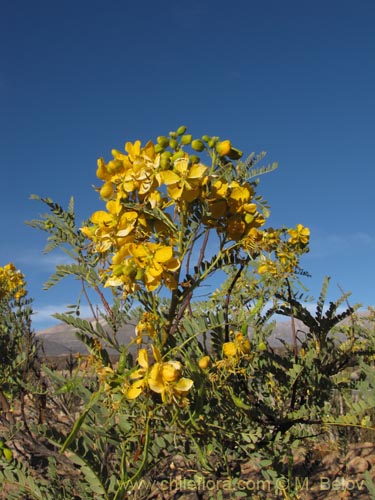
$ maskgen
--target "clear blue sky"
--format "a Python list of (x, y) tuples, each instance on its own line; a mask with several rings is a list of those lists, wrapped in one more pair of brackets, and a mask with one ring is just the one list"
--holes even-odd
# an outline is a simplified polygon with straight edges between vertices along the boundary
[(338, 284), (346, 291), (352, 291), (352, 301), (374, 306), (375, 195), (374, 128), (375, 106), (375, 2), (371, 0), (284, 0), (189, 1), (185, 2), (66, 0), (10, 0), (2, 2), (0, 22), (0, 157), (2, 194), (0, 200), (2, 219), (0, 266), (12, 260), (26, 274), (30, 293), (35, 299), (35, 329), (51, 324), (46, 315), (75, 301), (75, 289), (71, 283), (48, 293), (42, 287), (59, 255), (41, 256), (46, 236), (26, 226), (23, 221), (37, 217), (43, 207), (28, 197), (32, 193), (48, 196), (65, 205), (71, 195), (75, 196), (78, 215), (82, 220), (103, 206), (94, 190), (97, 156), (109, 158), (111, 147), (121, 149), (126, 140), (148, 140), (185, 124), (196, 137), (205, 133), (230, 139), (247, 153), (267, 150), (269, 161), (279, 161), (280, 168), (262, 179), (260, 191), (272, 205), (270, 224), (274, 226), (301, 223), (310, 227), (312, 235), (311, 253), (303, 259), (303, 266), (314, 276), (306, 282), (315, 297), (325, 274), (331, 276), (331, 294), (334, 299), (339, 295)]

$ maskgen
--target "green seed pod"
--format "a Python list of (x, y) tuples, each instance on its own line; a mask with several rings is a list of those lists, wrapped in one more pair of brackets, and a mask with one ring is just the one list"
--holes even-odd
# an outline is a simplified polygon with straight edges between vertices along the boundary
[(168, 138), (164, 136), (158, 136), (157, 139), (157, 143), (164, 148), (168, 147), (169, 143), (169, 138)]
[(181, 137), (181, 144), (185, 145), (189, 145), (191, 143), (192, 139), (192, 135), (190, 134), (186, 134)]
[(203, 142), (199, 139), (196, 139), (192, 141), (191, 146), (195, 151), (202, 152), (205, 148), (205, 146)]
[(190, 154), (189, 159), (192, 164), (196, 164), (200, 162), (200, 158), (196, 155), (191, 155)]
[(183, 125), (184, 126), (180, 126), (177, 130), (177, 135), (181, 135), (185, 134), (185, 133), (187, 129), (187, 127)]
[(172, 149), (176, 150), (178, 146), (178, 143), (176, 139), (172, 138), (170, 139), (169, 140), (169, 145), (171, 148)]

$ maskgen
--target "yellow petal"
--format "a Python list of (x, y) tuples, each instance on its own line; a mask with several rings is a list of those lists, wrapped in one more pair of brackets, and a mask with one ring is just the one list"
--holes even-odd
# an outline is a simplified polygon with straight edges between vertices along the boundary
[(166, 262), (170, 260), (172, 258), (173, 254), (173, 250), (171, 247), (165, 246), (157, 250), (154, 257), (157, 262)]
[(166, 170), (168, 171), (163, 171), (159, 173), (160, 181), (166, 185), (169, 185), (178, 183), (180, 180), (180, 176), (179, 176), (174, 172), (170, 170)]
[(181, 378), (173, 387), (173, 391), (176, 392), (181, 395), (184, 395), (190, 390), (193, 385), (193, 381), (190, 379), (185, 378)]
[(188, 167), (188, 159), (187, 157), (183, 157), (176, 160), (175, 159), (174, 165), (174, 169), (182, 175), (185, 175), (187, 171)]
[(132, 244), (134, 245), (130, 245), (129, 250), (132, 255), (137, 258), (143, 258), (147, 256), (147, 252), (143, 245), (142, 245)]
[(193, 164), (189, 171), (189, 176), (187, 176), (191, 179), (195, 178), (199, 178), (203, 177), (203, 176), (207, 170), (207, 167), (201, 164)]
[(152, 391), (160, 394), (161, 393), (166, 389), (166, 387), (161, 376), (160, 369), (160, 363), (155, 363), (157, 364), (153, 365), (151, 369), (148, 377), (147, 380), (149, 386)]
[(141, 348), (143, 349), (140, 349), (138, 354), (137, 361), (140, 366), (145, 369), (147, 369), (149, 365), (148, 360), (148, 354), (146, 349), (145, 348)]
[(162, 275), (163, 271), (163, 268), (159, 263), (155, 262), (154, 261), (153, 266), (148, 267), (145, 273), (146, 275), (146, 279), (150, 281), (152, 281)]
[(138, 397), (142, 392), (144, 385), (144, 384), (143, 380), (140, 380), (133, 383), (131, 387), (126, 391), (126, 397), (129, 399), (134, 399)]
[(214, 196), (216, 196), (225, 197), (227, 193), (228, 189), (228, 183), (221, 180), (217, 180), (212, 186), (212, 192)]
[(127, 142), (125, 145), (125, 151), (128, 153), (132, 160), (137, 156), (140, 154), (140, 149), (141, 143), (138, 139), (134, 144), (130, 142)]
[(181, 370), (181, 363), (177, 362), (165, 362), (167, 363), (163, 363), (161, 370), (161, 375), (164, 381), (169, 382), (175, 382), (178, 378), (180, 374)]
[(122, 285), (123, 283), (122, 279), (119, 277), (111, 277), (107, 279), (104, 285), (105, 288), (112, 287), (118, 287)]
[(152, 348), (153, 355), (154, 359), (158, 362), (161, 362), (161, 355), (160, 351), (157, 347), (153, 345)]
[(104, 211), (97, 211), (93, 213), (91, 217), (91, 221), (95, 224), (106, 224), (108, 225), (112, 223), (113, 219), (112, 215)]
[(130, 377), (133, 381), (134, 380), (141, 378), (143, 378), (145, 374), (145, 369), (143, 368), (142, 368), (135, 370), (130, 376)]
[(231, 357), (235, 356), (237, 354), (237, 350), (236, 346), (234, 342), (228, 342), (223, 344), (223, 351), (226, 356)]
[(171, 198), (175, 200), (177, 200), (180, 198), (181, 198), (183, 191), (183, 186), (176, 184), (171, 185), (173, 186), (168, 186), (168, 193)]

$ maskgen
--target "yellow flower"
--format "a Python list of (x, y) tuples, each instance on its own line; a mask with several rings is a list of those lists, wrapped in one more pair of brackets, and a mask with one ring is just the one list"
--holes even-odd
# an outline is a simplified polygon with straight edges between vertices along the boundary
[(180, 266), (180, 262), (173, 255), (173, 248), (169, 246), (164, 246), (160, 244), (146, 242), (143, 244), (129, 244), (129, 254), (133, 257), (137, 267), (143, 270), (143, 279), (149, 292), (155, 290), (161, 283), (166, 273), (178, 270)]
[(249, 353), (251, 349), (251, 345), (249, 339), (244, 337), (244, 335), (240, 332), (236, 332), (234, 341), (223, 343), (223, 349), (224, 355), (228, 357), (235, 357), (242, 356)]
[(273, 276), (277, 276), (278, 272), (275, 262), (263, 256), (261, 256), (260, 263), (258, 267), (258, 273), (261, 274), (270, 274)]
[(18, 270), (17, 270), (13, 263), (7, 263), (4, 267), (0, 267), (0, 300), (7, 298), (13, 297), (17, 300), (26, 294), (24, 275)]
[(290, 229), (289, 228), (288, 233), (290, 236), (289, 242), (294, 245), (298, 245), (299, 244), (303, 245), (303, 246), (308, 244), (310, 235), (310, 230), (306, 227), (305, 227), (301, 224), (297, 224), (296, 228), (294, 229)]
[(102, 366), (98, 368), (97, 368), (96, 372), (98, 376), (99, 383), (103, 385), (104, 391), (109, 391), (111, 388), (110, 383), (110, 379), (114, 376), (114, 372), (112, 368), (108, 366)]
[(152, 391), (161, 395), (162, 401), (166, 403), (171, 402), (174, 397), (185, 396), (189, 391), (193, 385), (193, 381), (189, 379), (181, 377), (182, 366), (179, 361), (171, 361), (163, 362), (159, 352), (157, 348), (153, 347), (153, 352), (156, 362), (150, 368), (146, 349), (140, 349), (137, 360), (141, 368), (137, 369), (131, 376), (131, 379), (137, 379), (126, 392), (126, 396), (130, 399), (135, 399), (143, 392), (144, 388), (149, 387)]
[(181, 199), (185, 201), (190, 202), (198, 198), (201, 192), (201, 188), (205, 180), (205, 174), (207, 170), (207, 167), (199, 163), (190, 165), (188, 156), (185, 157), (177, 159), (174, 163), (173, 170), (161, 171), (158, 175), (159, 181), (167, 186), (167, 190), (170, 197), (175, 200)]
[(245, 212), (255, 213), (256, 207), (254, 204), (250, 204), (248, 211), (246, 208), (252, 198), (254, 193), (254, 189), (250, 184), (246, 183), (241, 185), (235, 181), (231, 183), (231, 190), (230, 194), (228, 198), (228, 203), (231, 213), (235, 214)]
[(263, 232), (263, 240), (262, 244), (263, 248), (267, 251), (271, 251), (275, 250), (280, 242), (280, 238), (279, 231), (274, 230), (272, 227), (264, 231)]
[(207, 201), (210, 214), (214, 219), (218, 219), (222, 217), (226, 214), (228, 209), (228, 205), (226, 199), (227, 194), (228, 190), (228, 183), (218, 178), (212, 185), (210, 189), (209, 196), (207, 197)]
[(140, 320), (136, 326), (135, 331), (137, 338), (136, 343), (143, 343), (143, 336), (145, 335), (151, 338), (155, 337), (157, 333), (155, 326), (156, 326), (158, 322), (156, 316), (149, 312), (144, 312), (141, 320)]
[(244, 234), (246, 229), (246, 224), (245, 222), (240, 215), (235, 215), (229, 218), (228, 217), (227, 226), (227, 233), (230, 238), (230, 239), (237, 240), (241, 238)]
[(125, 173), (122, 177), (124, 191), (130, 193), (136, 190), (139, 195), (144, 195), (150, 191), (158, 185), (156, 178), (156, 174), (157, 166), (154, 147), (152, 143), (148, 143), (143, 149), (138, 151), (138, 148), (129, 148), (132, 152), (132, 160), (131, 167), (127, 169)]
[(126, 392), (127, 399), (136, 399), (140, 395), (147, 384), (147, 380), (146, 378), (149, 366), (148, 355), (146, 348), (140, 349), (138, 354), (137, 361), (140, 366), (140, 368), (133, 372), (130, 378), (136, 380), (130, 387)]

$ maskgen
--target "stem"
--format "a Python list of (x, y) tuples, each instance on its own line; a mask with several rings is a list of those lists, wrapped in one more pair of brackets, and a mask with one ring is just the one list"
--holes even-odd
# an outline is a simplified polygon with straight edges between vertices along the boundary
[(240, 266), (235, 275), (227, 291), (224, 305), (225, 323), (225, 342), (229, 342), (229, 308), (230, 298), (235, 285), (239, 278), (245, 266), (245, 263), (247, 263), (249, 259), (244, 260), (246, 261), (241, 262)]
[[(170, 335), (174, 335), (178, 327), (180, 320), (181, 320), (186, 309), (189, 305), (195, 289), (200, 283), (202, 279), (192, 282), (190, 287), (187, 291), (179, 309), (176, 315), (175, 314), (177, 307), (178, 303), (177, 301), (175, 308), (173, 312), (173, 316), (175, 315), (175, 319), (169, 331)], [(208, 229), (205, 233), (197, 264), (198, 269), (202, 264), (208, 242), (210, 229)], [(172, 322), (173, 318), (174, 317), (169, 316)]]
[(150, 428), (149, 430), (151, 416), (150, 414), (147, 418), (146, 422), (145, 431), (145, 438), (143, 455), (142, 460), (140, 466), (133, 476), (124, 483), (126, 487), (130, 484), (137, 479), (142, 472), (146, 464), (147, 459), (148, 455), (148, 449), (150, 438)]
[(8, 401), (2, 391), (0, 389), (0, 405), (1, 409), (5, 412), (6, 417), (9, 419), (9, 423), (12, 425), (16, 424), (15, 423), (15, 419), (11, 411), (10, 405), (9, 405)]
[(293, 311), (292, 299), (291, 290), (290, 284), (288, 279), (286, 279), (287, 286), (288, 290), (288, 299), (290, 307), (291, 315), (291, 325), (293, 341), (293, 352), (295, 359), (296, 362), (298, 357), (297, 337), (297, 333), (296, 328), (295, 319)]

